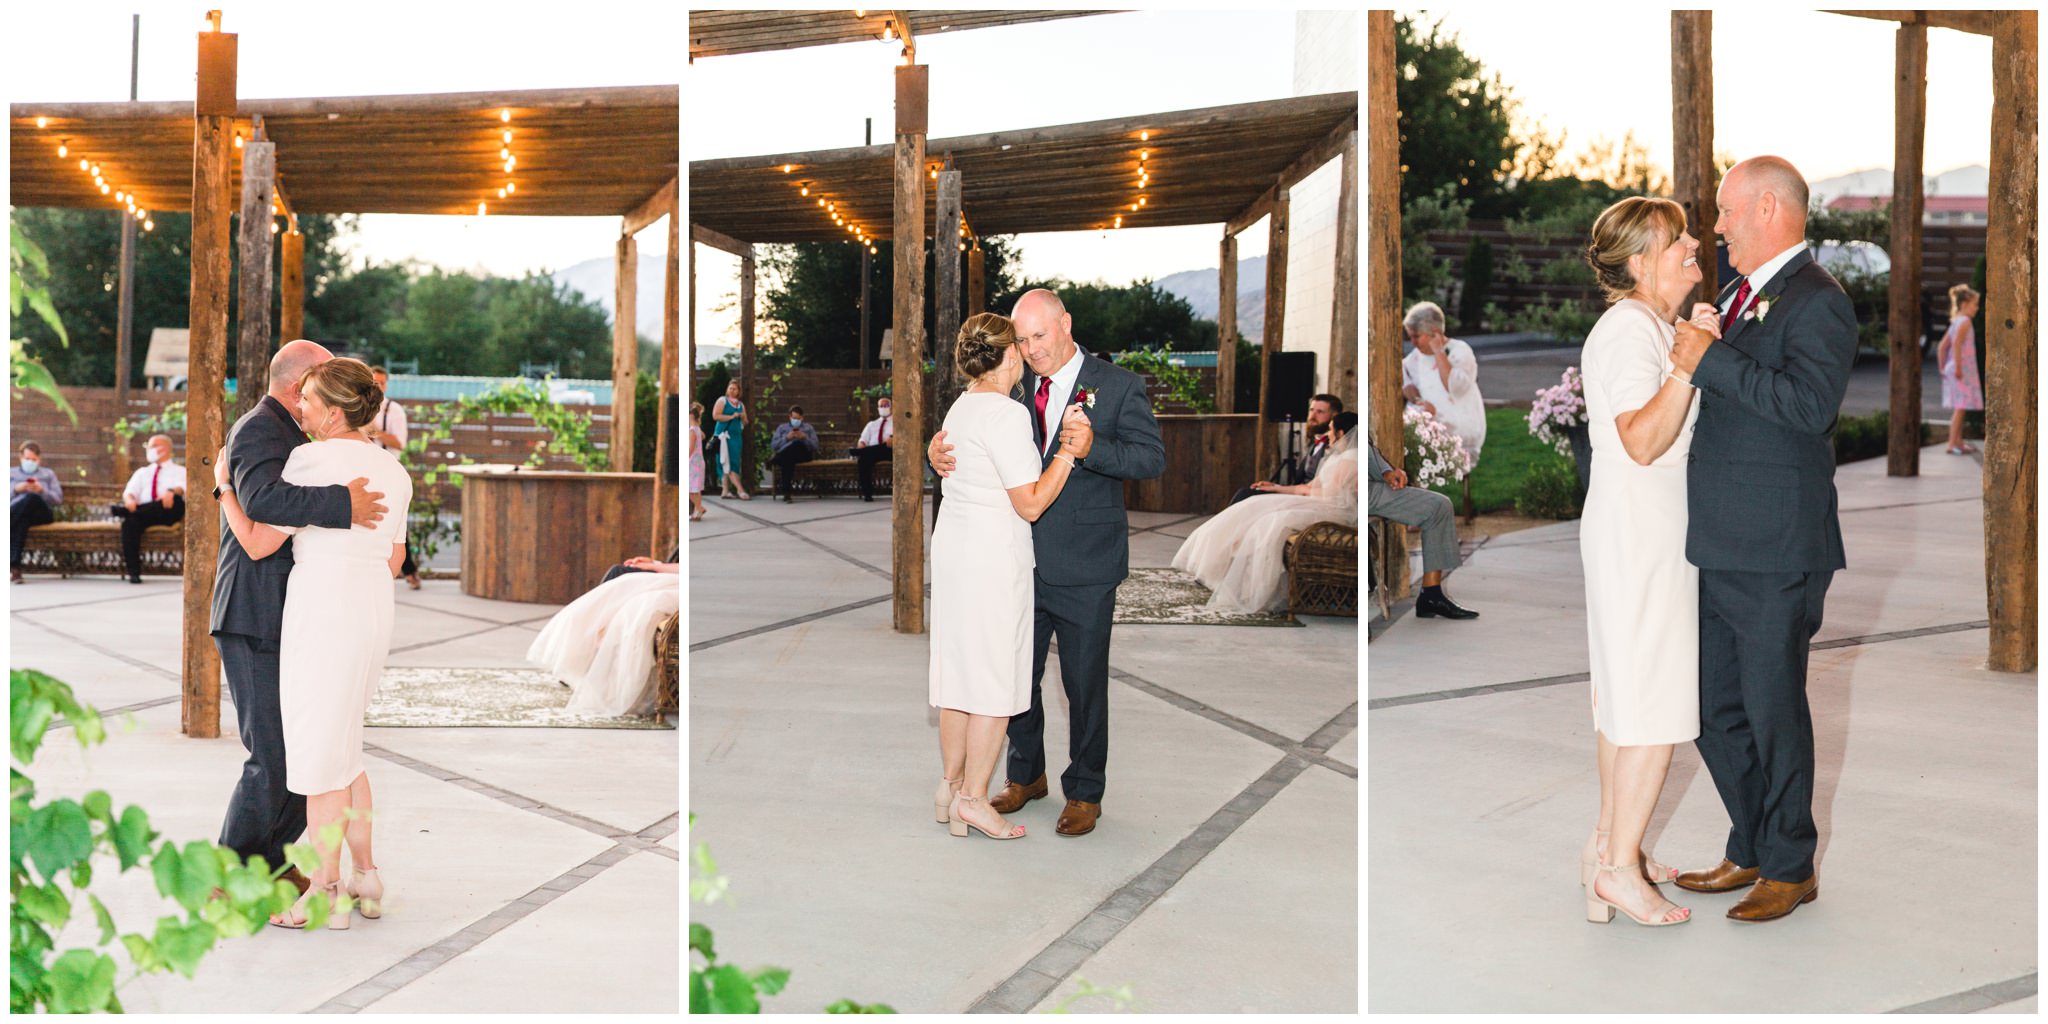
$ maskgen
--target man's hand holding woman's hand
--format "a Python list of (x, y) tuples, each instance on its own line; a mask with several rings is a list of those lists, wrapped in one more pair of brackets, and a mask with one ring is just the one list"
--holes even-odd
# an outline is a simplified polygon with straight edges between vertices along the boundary
[(1063, 418), (1061, 429), (1061, 450), (1077, 459), (1085, 457), (1092, 449), (1093, 436), (1092, 426), (1080, 404), (1076, 403), (1068, 406)]

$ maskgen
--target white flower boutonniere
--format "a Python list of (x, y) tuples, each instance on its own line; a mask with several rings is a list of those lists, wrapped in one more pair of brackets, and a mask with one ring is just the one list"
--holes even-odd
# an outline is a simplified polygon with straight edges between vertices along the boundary
[(1766, 319), (1773, 303), (1779, 296), (1767, 296), (1760, 296), (1747, 313), (1745, 319), (1754, 319), (1760, 322)]

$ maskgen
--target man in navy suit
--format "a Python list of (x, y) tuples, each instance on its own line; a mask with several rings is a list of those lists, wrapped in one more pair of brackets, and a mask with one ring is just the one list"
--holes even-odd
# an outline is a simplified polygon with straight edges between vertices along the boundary
[(1711, 308), (1701, 304), (1693, 312), (1720, 314), (1720, 339), (1689, 322), (1677, 324), (1674, 373), (1703, 392), (1689, 457), (1687, 559), (1699, 568), (1701, 754), (1733, 823), (1723, 860), (1714, 868), (1680, 874), (1676, 884), (1701, 893), (1749, 890), (1727, 915), (1740, 921), (1781, 918), (1817, 896), (1813, 725), (1806, 695), (1808, 642), (1821, 626), (1824, 600), (1833, 574), (1847, 566), (1837, 514), (1832, 436), (1858, 342), (1853, 306), (1838, 282), (1812, 258), (1804, 240), (1808, 189), (1798, 171), (1782, 158), (1762, 156), (1735, 165), (1720, 185), (1717, 232), (1727, 239), (1730, 262), (1742, 274)]

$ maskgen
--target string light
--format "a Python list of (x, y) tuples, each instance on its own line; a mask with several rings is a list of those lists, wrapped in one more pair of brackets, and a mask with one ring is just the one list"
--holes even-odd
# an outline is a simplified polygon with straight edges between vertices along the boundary
[(36, 125), (38, 129), (41, 129), (47, 127), (47, 117), (43, 116), (38, 116), (36, 120)]
[(511, 113), (509, 109), (502, 109), (500, 113), (501, 122), (509, 123), (511, 117)]
[(517, 165), (516, 156), (505, 158), (503, 168), (506, 173), (511, 173)]
[(274, 220), (270, 224), (270, 233), (274, 235), (278, 234), (280, 229), (278, 225)]
[(512, 154), (508, 148), (501, 148), (499, 155), (499, 160), (506, 160), (510, 159)]
[(1141, 131), (1141, 141), (1149, 141), (1149, 130)]
[(508, 180), (503, 190), (506, 195), (516, 194), (516, 183)]
[(153, 220), (145, 218), (144, 220), (143, 227), (145, 231), (153, 232), (153, 226), (154, 228)]
[(793, 169), (793, 165), (789, 164), (784, 164), (782, 167), (782, 172), (786, 174), (790, 173)]
[(505, 188), (501, 188), (497, 190), (498, 198), (503, 199), (507, 194)]
[(60, 142), (57, 153), (60, 158), (64, 158), (68, 156), (68, 139)]
[(477, 216), (480, 217), (486, 216), (487, 212), (487, 204), (480, 201), (477, 205)]
[(88, 160), (82, 159), (79, 161), (80, 171), (87, 171), (90, 165)]
[(502, 138), (504, 143), (509, 146), (513, 139), (513, 132), (509, 129), (505, 129), (502, 133)]
[(234, 138), (234, 148), (239, 149), (244, 148), (244, 139), (238, 132)]
[(800, 195), (807, 197), (809, 196), (809, 190), (807, 186), (800, 187)]

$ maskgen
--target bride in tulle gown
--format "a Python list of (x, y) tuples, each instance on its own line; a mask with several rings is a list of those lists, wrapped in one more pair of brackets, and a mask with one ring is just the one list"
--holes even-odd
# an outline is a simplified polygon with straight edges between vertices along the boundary
[(681, 597), (677, 563), (653, 563), (646, 572), (626, 573), (604, 583), (563, 608), (544, 627), (525, 657), (573, 688), (569, 711), (608, 716), (651, 714), (656, 701), (659, 666), (652, 641), (663, 620), (678, 611)]
[(1176, 554), (1172, 567), (1192, 574), (1213, 592), (1207, 608), (1234, 615), (1277, 610), (1285, 603), (1284, 548), (1289, 536), (1318, 522), (1357, 523), (1359, 496), (1358, 454), (1355, 442), (1356, 414), (1344, 413), (1332, 421), (1333, 444), (1313, 479), (1301, 485), (1271, 487), (1224, 510), (1192, 533)]

